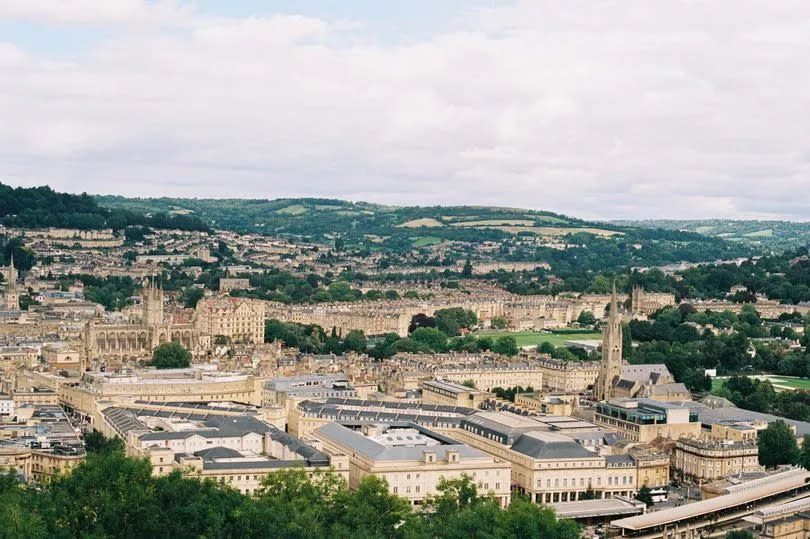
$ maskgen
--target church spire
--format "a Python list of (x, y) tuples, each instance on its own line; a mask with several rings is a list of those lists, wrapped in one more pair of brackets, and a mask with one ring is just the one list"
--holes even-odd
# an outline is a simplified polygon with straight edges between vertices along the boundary
[(611, 297), (609, 318), (612, 320), (618, 313), (617, 301), (616, 288), (616, 283), (615, 278), (613, 280)]
[(594, 385), (594, 398), (600, 401), (612, 398), (614, 391), (614, 383), (621, 377), (622, 361), (622, 333), (615, 282), (613, 280), (607, 323), (603, 329), (602, 358), (597, 379)]

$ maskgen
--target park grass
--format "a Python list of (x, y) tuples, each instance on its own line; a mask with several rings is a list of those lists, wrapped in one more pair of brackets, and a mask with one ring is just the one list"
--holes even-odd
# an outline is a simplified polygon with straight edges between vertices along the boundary
[(810, 379), (794, 378), (785, 377), (777, 376), (768, 376), (768, 378), (772, 384), (777, 385), (785, 386), (794, 389), (802, 389), (800, 390), (810, 389)]
[(558, 334), (550, 333), (543, 333), (526, 331), (518, 332), (483, 330), (475, 333), (476, 336), (489, 336), (495, 338), (506, 335), (515, 337), (518, 347), (538, 345), (544, 342), (548, 342), (555, 346), (563, 346), (565, 341), (572, 340), (588, 340), (601, 339), (602, 335), (598, 332), (585, 332)]
[(722, 389), (724, 383), (726, 379), (724, 378), (713, 378), (712, 381), (711, 393), (714, 393), (719, 390)]
[[(787, 377), (772, 375), (767, 375), (765, 376), (777, 390), (784, 388), (803, 390), (810, 390), (810, 379), (796, 378)], [(711, 392), (713, 393), (722, 388), (723, 384), (728, 378), (713, 378)]]

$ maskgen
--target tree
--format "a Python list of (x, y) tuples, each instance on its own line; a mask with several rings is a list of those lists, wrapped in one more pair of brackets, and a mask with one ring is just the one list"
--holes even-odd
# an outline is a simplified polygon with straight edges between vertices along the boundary
[(755, 539), (751, 531), (742, 529), (740, 530), (734, 530), (727, 533), (725, 537), (727, 539)]
[(264, 338), (265, 342), (272, 342), (277, 340), (284, 341), (287, 336), (287, 331), (284, 323), (276, 319), (269, 319), (265, 321), (265, 336)]
[(434, 317), (430, 317), (422, 313), (420, 313), (413, 316), (409, 325), (408, 329), (409, 333), (413, 333), (417, 328), (424, 327), (436, 327), (436, 321)]
[(198, 286), (191, 286), (184, 290), (181, 296), (181, 300), (185, 308), (195, 308), (199, 300), (203, 298), (205, 294), (204, 289)]
[(593, 313), (589, 311), (582, 311), (577, 318), (577, 322), (582, 325), (592, 325), (596, 323), (596, 320)]
[(654, 503), (651, 491), (645, 484), (638, 492), (635, 497), (635, 499), (644, 503), (650, 508)]
[(513, 356), (517, 354), (519, 350), (517, 344), (516, 338), (510, 335), (506, 335), (497, 338), (494, 342), (492, 349), (493, 352), (509, 356)]
[(498, 316), (496, 316), (491, 319), (490, 324), (492, 328), (497, 329), (506, 329), (508, 325), (506, 318)]
[(461, 329), (465, 328), (469, 328), (478, 323), (477, 316), (473, 311), (461, 308), (446, 308), (437, 310), (434, 314), (435, 323), (436, 327), (450, 337), (459, 335)]
[(107, 455), (118, 454), (123, 455), (125, 451), (125, 445), (122, 439), (116, 436), (109, 438), (105, 437), (103, 433), (94, 430), (85, 434), (83, 438), (85, 448), (88, 454)]
[(19, 272), (27, 272), (34, 264), (36, 260), (36, 256), (33, 250), (26, 246), (22, 238), (16, 237), (6, 242), (3, 248), (3, 252), (4, 264), (9, 265), (12, 255), (15, 267)]
[(391, 289), (387, 290), (386, 290), (384, 294), (386, 299), (391, 301), (400, 299), (400, 295), (399, 294), (396, 290)]
[(778, 420), (770, 423), (766, 429), (760, 431), (758, 440), (759, 450), (759, 463), (765, 467), (772, 468), (784, 464), (796, 464), (799, 460), (800, 454), (795, 437), (786, 423), (782, 420)]
[(464, 380), (461, 385), (472, 389), (476, 389), (476, 385), (474, 381), (470, 379), (466, 380)]
[(420, 327), (413, 332), (410, 337), (414, 341), (422, 343), (435, 352), (444, 352), (447, 348), (447, 335), (438, 329), (432, 328)]
[(586, 490), (582, 495), (580, 498), (582, 500), (586, 500), (597, 499), (598, 497), (597, 493), (594, 491), (590, 484)]
[(633, 352), (631, 331), (628, 324), (622, 321), (622, 356), (625, 360), (629, 360), (632, 356)]
[(806, 434), (803, 436), (802, 443), (798, 464), (806, 470), (810, 470), (810, 434)]
[(190, 352), (179, 343), (173, 341), (160, 344), (155, 349), (153, 353), (153, 358), (150, 364), (160, 369), (179, 368), (187, 368), (190, 364), (191, 356)]
[(467, 277), (471, 277), (473, 273), (473, 267), (471, 262), (471, 258), (468, 256), (466, 259), (465, 263), (462, 270), (462, 276)]
[(367, 338), (362, 330), (350, 330), (343, 339), (343, 349), (346, 351), (353, 351), (357, 353), (365, 353), (367, 346)]

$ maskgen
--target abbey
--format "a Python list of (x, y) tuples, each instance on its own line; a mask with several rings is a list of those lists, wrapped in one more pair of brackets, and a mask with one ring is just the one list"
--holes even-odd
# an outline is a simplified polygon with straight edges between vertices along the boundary
[(86, 358), (91, 359), (103, 357), (132, 358), (149, 355), (159, 344), (170, 341), (176, 341), (195, 354), (200, 353), (200, 332), (195, 326), (193, 321), (176, 323), (164, 316), (164, 294), (162, 288), (147, 280), (141, 292), (142, 315), (140, 322), (106, 323), (99, 320), (91, 320), (87, 325), (85, 333)]

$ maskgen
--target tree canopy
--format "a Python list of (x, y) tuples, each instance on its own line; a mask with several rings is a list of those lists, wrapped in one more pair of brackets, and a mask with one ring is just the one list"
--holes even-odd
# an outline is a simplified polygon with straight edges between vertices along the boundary
[(770, 423), (766, 429), (760, 431), (758, 440), (759, 450), (759, 463), (764, 466), (771, 468), (785, 464), (795, 464), (799, 461), (800, 455), (795, 436), (786, 423), (782, 420), (778, 420)]
[(353, 489), (349, 489), (345, 481), (332, 471), (309, 474), (301, 469), (283, 470), (268, 474), (255, 495), (243, 495), (225, 483), (183, 475), (176, 471), (161, 477), (152, 476), (149, 460), (126, 458), (120, 450), (104, 454), (91, 454), (71, 472), (37, 488), (20, 483), (14, 474), (0, 475), (0, 537), (21, 538), (107, 537), (112, 538), (146, 537), (173, 539), (179, 537), (203, 537), (211, 539), (276, 537), (287, 539), (353, 537), (368, 539), (399, 538), (417, 539), (486, 537), (495, 539), (520, 537), (530, 539), (575, 539), (579, 537), (580, 527), (572, 521), (557, 520), (552, 511), (516, 495), (508, 509), (502, 509), (495, 499), (480, 495), (471, 477), (441, 481), (438, 495), (426, 501), (427, 511), (413, 511), (408, 501), (390, 493), (386, 482), (372, 475), (367, 476)]
[(190, 366), (191, 357), (191, 353), (179, 343), (173, 341), (160, 344), (155, 349), (153, 353), (153, 358), (150, 364), (160, 369), (183, 368)]

